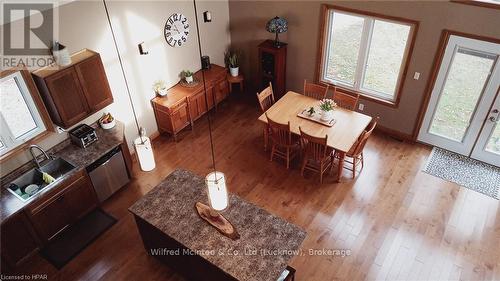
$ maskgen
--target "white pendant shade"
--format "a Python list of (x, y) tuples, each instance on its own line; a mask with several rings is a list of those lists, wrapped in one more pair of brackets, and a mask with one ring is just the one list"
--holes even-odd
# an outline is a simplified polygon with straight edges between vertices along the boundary
[(225, 177), (222, 172), (214, 171), (206, 176), (206, 183), (208, 190), (208, 194), (210, 205), (214, 210), (218, 211), (222, 211), (228, 207), (228, 195), (225, 181)]
[(144, 171), (150, 171), (154, 169), (156, 165), (152, 148), (151, 142), (149, 138), (144, 136), (145, 137), (139, 137), (134, 141), (134, 145), (140, 166), (141, 170)]

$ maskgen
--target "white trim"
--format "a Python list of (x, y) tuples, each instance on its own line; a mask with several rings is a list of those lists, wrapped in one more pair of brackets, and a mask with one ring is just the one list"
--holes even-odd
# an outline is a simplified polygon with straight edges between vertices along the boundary
[(31, 94), (25, 82), (21, 72), (17, 71), (0, 79), (0, 83), (5, 80), (14, 79), (17, 85), (25, 103), (35, 123), (36, 127), (24, 133), (16, 138), (10, 130), (8, 125), (4, 117), (0, 111), (0, 135), (1, 139), (5, 146), (4, 148), (0, 149), (0, 156), (10, 151), (20, 145), (30, 140), (46, 130), (45, 125)]
[[(398, 21), (377, 17), (334, 9), (328, 9), (328, 27), (325, 34), (326, 41), (323, 45), (323, 55), (321, 65), (320, 81), (330, 83), (336, 86), (341, 86), (354, 91), (358, 92), (362, 95), (379, 99), (385, 100), (389, 102), (395, 102), (397, 99), (407, 61), (411, 44), (411, 40), (415, 31), (415, 25), (410, 23)], [(409, 30), (396, 82), (395, 88), (393, 93), (384, 93), (363, 87), (369, 55), (375, 21), (379, 21), (408, 26)], [(328, 61), (330, 50), (332, 34), (333, 18), (335, 13), (340, 14), (354, 16), (364, 20), (355, 71), (353, 85), (344, 80), (332, 79), (327, 77)]]

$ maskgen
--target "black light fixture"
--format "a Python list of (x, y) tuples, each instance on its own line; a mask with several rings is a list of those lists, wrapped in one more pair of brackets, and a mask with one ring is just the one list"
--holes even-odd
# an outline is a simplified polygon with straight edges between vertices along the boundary
[(210, 11), (206, 11), (204, 12), (203, 13), (204, 21), (205, 23), (213, 21), (212, 20), (211, 12)]

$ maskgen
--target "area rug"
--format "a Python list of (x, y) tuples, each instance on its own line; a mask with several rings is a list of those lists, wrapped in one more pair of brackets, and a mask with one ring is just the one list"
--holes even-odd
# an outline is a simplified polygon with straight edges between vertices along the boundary
[(470, 158), (462, 155), (445, 150), (440, 148), (434, 147), (423, 171), (429, 174), (457, 184), (472, 190), (479, 192), (496, 199), (499, 200), (500, 178), (500, 168)]
[(83, 250), (117, 221), (115, 218), (98, 208), (91, 212), (76, 223), (59, 233), (41, 252), (42, 256), (58, 269), (60, 269)]

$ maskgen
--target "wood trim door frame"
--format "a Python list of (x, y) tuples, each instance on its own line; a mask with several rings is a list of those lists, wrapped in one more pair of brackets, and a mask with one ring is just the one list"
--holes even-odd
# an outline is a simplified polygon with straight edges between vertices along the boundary
[(453, 35), (495, 43), (500, 44), (500, 38), (496, 38), (472, 34), (456, 31), (444, 29), (441, 34), (440, 42), (437, 49), (434, 59), (433, 65), (428, 77), (428, 81), (424, 93), (424, 98), (421, 104), (417, 118), (415, 122), (412, 137), (412, 141), (417, 141), (418, 135), (423, 122), (424, 117), (428, 107), (432, 92), (436, 82), (437, 77), (449, 39)]

